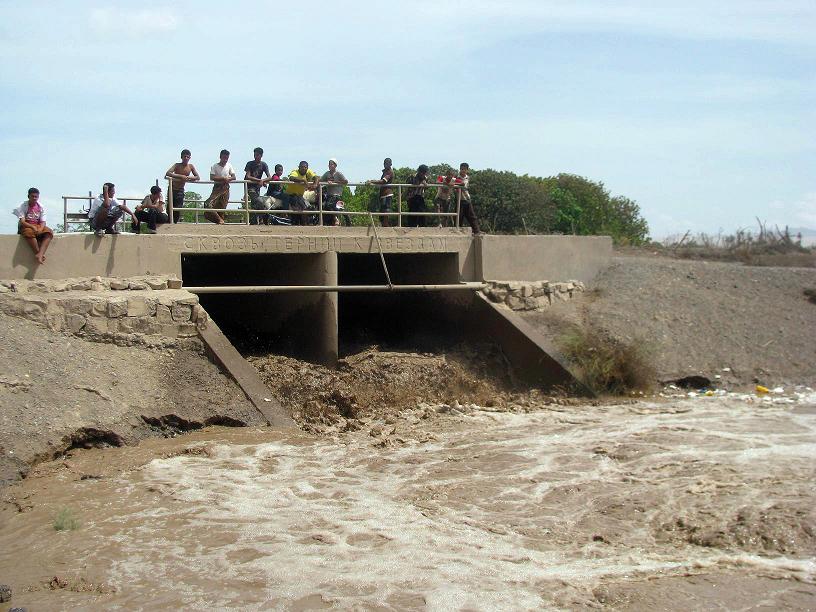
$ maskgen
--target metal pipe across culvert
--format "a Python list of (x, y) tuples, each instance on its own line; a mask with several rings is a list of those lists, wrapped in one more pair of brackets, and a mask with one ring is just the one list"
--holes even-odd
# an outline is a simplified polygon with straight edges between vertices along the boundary
[(183, 287), (186, 291), (197, 294), (227, 294), (305, 292), (381, 292), (395, 291), (399, 292), (410, 291), (460, 291), (465, 290), (478, 291), (487, 287), (487, 283), (473, 282), (450, 284), (387, 285), (291, 285), (285, 286), (281, 285), (273, 286), (237, 286)]

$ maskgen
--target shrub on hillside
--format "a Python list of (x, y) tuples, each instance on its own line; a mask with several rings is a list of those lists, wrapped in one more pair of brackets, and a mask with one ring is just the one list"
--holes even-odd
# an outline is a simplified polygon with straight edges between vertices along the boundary
[(645, 342), (637, 339), (627, 343), (613, 338), (598, 328), (591, 326), (586, 328), (576, 327), (563, 336), (561, 344), (565, 355), (577, 369), (579, 378), (597, 394), (606, 394), (621, 395), (650, 390), (658, 377), (650, 359), (650, 351)]

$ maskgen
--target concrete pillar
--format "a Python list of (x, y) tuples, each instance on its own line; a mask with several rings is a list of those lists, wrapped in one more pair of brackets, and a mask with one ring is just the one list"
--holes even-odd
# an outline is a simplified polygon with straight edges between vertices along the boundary
[[(318, 335), (316, 341), (318, 354), (316, 359), (321, 363), (329, 367), (336, 367), (339, 353), (338, 338), (339, 334), (338, 325), (338, 292), (327, 292), (321, 294), (321, 300), (316, 328)], [(338, 285), (338, 260), (336, 251), (329, 251), (321, 255), (321, 277), (319, 283), (325, 285)]]

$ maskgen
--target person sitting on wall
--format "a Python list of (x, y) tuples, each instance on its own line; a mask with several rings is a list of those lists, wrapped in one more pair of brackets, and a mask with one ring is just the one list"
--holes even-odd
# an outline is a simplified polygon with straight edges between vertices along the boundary
[[(407, 194), (407, 200), (409, 211), (414, 212), (427, 212), (427, 206), (424, 195), (425, 190), (427, 186), (427, 177), (429, 169), (427, 165), (423, 164), (418, 167), (417, 173), (407, 180), (413, 186), (409, 188)], [(426, 216), (411, 215), (407, 217), (406, 225), (410, 227), (426, 227)]]
[(34, 252), (36, 260), (40, 264), (45, 263), (45, 254), (53, 237), (53, 231), (47, 227), (45, 209), (39, 202), (40, 191), (32, 186), (28, 191), (28, 200), (20, 204), (12, 213), (18, 218), (18, 234), (24, 238)]
[(134, 214), (125, 204), (119, 202), (115, 197), (115, 188), (114, 184), (108, 182), (103, 185), (102, 192), (93, 202), (88, 213), (91, 228), (95, 233), (97, 237), (102, 237), (106, 234), (111, 234), (116, 235), (120, 233), (115, 227), (116, 223), (125, 211), (132, 217), (132, 224), (137, 225), (139, 223)]
[[(286, 185), (285, 190), (288, 201), (288, 208), (293, 211), (304, 211), (307, 206), (304, 195), (308, 185), (312, 191), (316, 189), (318, 177), (314, 171), (310, 170), (306, 161), (301, 161), (297, 169), (291, 172), (288, 177), (290, 183)], [(292, 215), (292, 225), (304, 225), (306, 220), (304, 215)]]
[(155, 234), (157, 224), (164, 224), (169, 222), (169, 218), (165, 211), (165, 203), (162, 198), (162, 191), (160, 187), (153, 185), (150, 189), (150, 194), (143, 199), (142, 203), (135, 208), (135, 214), (137, 222), (134, 226), (134, 231), (140, 234), (140, 227), (139, 222), (146, 222), (148, 227), (146, 233)]
[(184, 188), (186, 182), (192, 182), (199, 181), (200, 177), (194, 165), (190, 163), (191, 153), (188, 149), (181, 150), (181, 162), (173, 164), (166, 172), (165, 177), (170, 179), (170, 190), (172, 195), (173, 213), (173, 223), (179, 223), (182, 209), (184, 205), (184, 197), (185, 193)]

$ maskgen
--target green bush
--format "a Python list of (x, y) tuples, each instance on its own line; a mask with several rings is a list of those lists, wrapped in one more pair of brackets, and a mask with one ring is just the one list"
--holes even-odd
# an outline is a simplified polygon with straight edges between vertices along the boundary
[(62, 508), (58, 513), (53, 522), (53, 528), (57, 531), (75, 530), (79, 528), (80, 524), (78, 519), (74, 517), (73, 512), (68, 508)]
[(587, 328), (574, 328), (562, 337), (561, 344), (565, 355), (579, 371), (579, 378), (595, 392), (601, 394), (623, 395), (639, 391), (650, 391), (658, 377), (650, 359), (650, 349), (644, 341), (637, 339), (627, 343), (614, 339), (599, 329), (591, 326)]

